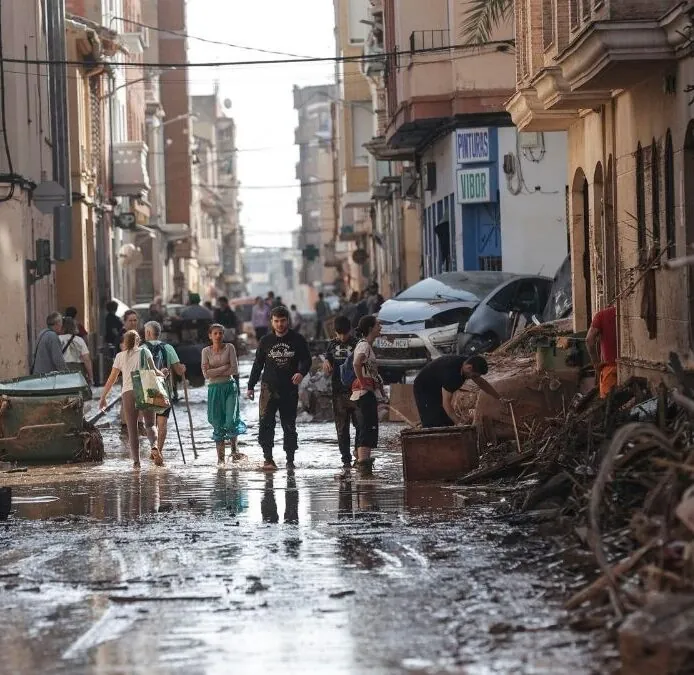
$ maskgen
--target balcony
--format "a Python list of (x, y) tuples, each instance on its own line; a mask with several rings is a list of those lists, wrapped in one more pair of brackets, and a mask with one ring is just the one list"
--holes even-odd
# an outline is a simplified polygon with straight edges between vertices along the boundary
[[(685, 7), (681, 4), (667, 13), (668, 0), (658, 0), (638, 6), (624, 7), (599, 0), (547, 0), (543, 37), (544, 55), (538, 60), (535, 46), (529, 36), (535, 34), (537, 28), (531, 24), (519, 37), (518, 84), (516, 94), (507, 102), (507, 108), (518, 128), (530, 131), (567, 130), (578, 118), (583, 110), (596, 108), (609, 102), (617, 90), (627, 89), (672, 67), (678, 57), (678, 51), (685, 45), (691, 22)], [(522, 14), (532, 8), (532, 0), (516, 0)]]
[(116, 143), (113, 147), (113, 180), (115, 196), (135, 196), (150, 191), (150, 182), (147, 169), (148, 146), (143, 142), (137, 140), (132, 142)]
[(222, 257), (221, 252), (221, 242), (215, 239), (207, 238), (198, 238), (198, 253), (197, 257), (199, 265), (206, 267), (217, 268), (221, 266)]
[(450, 30), (439, 29), (413, 31), (409, 37), (410, 54), (401, 56), (397, 64), (389, 58), (386, 76), (388, 91), (388, 123), (385, 134), (389, 147), (397, 149), (417, 148), (427, 144), (442, 126), (466, 115), (474, 115), (491, 125), (505, 117), (504, 102), (513, 94), (515, 81), (509, 47), (505, 44), (472, 49), (452, 46)]

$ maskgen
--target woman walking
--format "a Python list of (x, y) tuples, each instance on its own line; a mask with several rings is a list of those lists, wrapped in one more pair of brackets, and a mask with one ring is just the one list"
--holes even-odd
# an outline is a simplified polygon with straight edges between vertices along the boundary
[(225, 442), (229, 441), (232, 446), (232, 461), (238, 461), (242, 457), (236, 450), (236, 437), (246, 431), (246, 426), (240, 417), (239, 386), (238, 382), (239, 376), (237, 357), (234, 346), (230, 343), (223, 343), (225, 327), (220, 324), (212, 324), (209, 329), (209, 336), (212, 344), (202, 350), (202, 372), (208, 382), (208, 420), (213, 428), (212, 437), (216, 444), (218, 463), (223, 466), (225, 459)]
[[(140, 454), (138, 426), (138, 411), (135, 405), (135, 395), (133, 390), (132, 373), (140, 368), (141, 358), (144, 353), (148, 367), (156, 372), (159, 376), (164, 377), (163, 373), (156, 369), (152, 356), (148, 349), (140, 346), (140, 336), (136, 330), (128, 330), (123, 337), (123, 350), (116, 355), (112, 370), (104, 388), (99, 404), (99, 409), (104, 409), (107, 404), (106, 398), (118, 378), (122, 373), (122, 400), (121, 404), (126, 423), (130, 449), (134, 469), (140, 469)], [(160, 452), (156, 446), (156, 438), (153, 427), (154, 421), (154, 413), (147, 411), (143, 413), (146, 421), (147, 434), (152, 450), (150, 458), (158, 467), (164, 463)]]
[(252, 310), (252, 315), (251, 319), (255, 332), (255, 337), (258, 342), (268, 333), (270, 321), (270, 313), (271, 309), (267, 303), (259, 296), (258, 296)]
[(370, 455), (378, 443), (379, 428), (378, 407), (379, 400), (385, 400), (383, 383), (378, 373), (376, 358), (372, 345), (380, 333), (382, 327), (375, 316), (371, 315), (360, 318), (358, 332), (362, 338), (355, 348), (353, 354), (355, 379), (352, 386), (351, 400), (356, 402), (357, 432), (357, 460), (355, 465), (359, 473), (364, 477), (371, 477), (374, 460)]

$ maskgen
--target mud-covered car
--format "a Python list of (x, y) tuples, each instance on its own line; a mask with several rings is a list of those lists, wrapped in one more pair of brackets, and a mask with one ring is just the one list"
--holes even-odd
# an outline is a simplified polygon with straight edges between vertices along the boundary
[(482, 309), (489, 326), (485, 331), (488, 338), (491, 331), (495, 332), (497, 342), (507, 338), (511, 328), (509, 314), (515, 302), (525, 297), (527, 284), (534, 290), (534, 305), (527, 307), (534, 313), (541, 312), (547, 299), (552, 280), (541, 276), (529, 276), (498, 272), (473, 271), (444, 273), (418, 282), (385, 303), (378, 314), (383, 331), (374, 345), (379, 367), (383, 369), (389, 379), (397, 379), (397, 374), (420, 369), (429, 362), (443, 355), (457, 353), (460, 348), (459, 338), (474, 315)]

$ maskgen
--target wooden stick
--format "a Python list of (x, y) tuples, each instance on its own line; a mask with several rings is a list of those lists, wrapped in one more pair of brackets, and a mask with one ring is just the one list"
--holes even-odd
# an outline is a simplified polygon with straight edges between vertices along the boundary
[(101, 418), (117, 404), (121, 401), (122, 395), (119, 395), (109, 403), (107, 405), (104, 409), (99, 411), (96, 415), (86, 420), (87, 423), (92, 425)]
[(522, 454), (522, 450), (520, 441), (519, 434), (514, 411), (513, 404), (510, 402), (508, 403), (512, 419), (515, 437), (519, 454)]
[[(565, 603), (565, 609), (570, 610), (578, 607), (585, 602), (593, 598), (609, 586), (609, 580), (607, 575), (603, 574), (598, 579), (582, 590), (577, 593)], [(629, 572), (655, 545), (658, 540), (654, 539), (611, 568), (611, 575), (615, 578), (623, 575)]]
[(195, 460), (198, 456), (198, 455), (195, 443), (194, 434), (193, 422), (192, 417), (189, 400), (188, 391), (187, 380), (184, 376), (183, 381), (184, 393), (187, 410), (189, 421), (191, 436), (192, 446)]
[(399, 415), (410, 427), (415, 428), (417, 425), (409, 419), (401, 412), (396, 408), (390, 404), (387, 404), (388, 408)]

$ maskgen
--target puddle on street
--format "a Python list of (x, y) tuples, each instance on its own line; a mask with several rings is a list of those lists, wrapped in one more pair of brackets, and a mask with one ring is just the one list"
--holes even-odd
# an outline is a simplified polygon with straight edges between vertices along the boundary
[[(0, 529), (0, 652), (0, 673), (112, 674), (117, 673), (254, 673), (274, 670), (283, 673), (460, 673), (479, 675), (502, 673), (608, 673), (613, 660), (596, 635), (573, 633), (565, 627), (561, 601), (566, 580), (523, 564), (536, 556), (531, 535), (498, 517), (490, 506), (463, 509), (451, 486), (402, 485), (399, 453), (378, 452), (375, 480), (336, 481), (339, 457), (331, 424), (302, 424), (295, 474), (285, 471), (281, 443), (275, 448), (280, 471), (267, 476), (258, 470), (260, 455), (255, 442), (256, 407), (245, 403), (244, 416), (252, 427), (241, 448), (250, 459), (219, 471), (205, 418), (204, 390), (194, 390), (192, 407), (200, 458), (193, 461), (189, 431), (181, 425), (188, 464), (182, 464), (173, 427), (169, 437), (166, 468), (155, 469), (144, 458), (142, 472), (131, 471), (125, 449), (115, 430), (105, 430), (107, 458), (103, 465), (76, 468), (38, 482), (13, 475), (13, 515)], [(398, 426), (384, 425), (384, 439), (399, 432)]]

